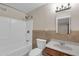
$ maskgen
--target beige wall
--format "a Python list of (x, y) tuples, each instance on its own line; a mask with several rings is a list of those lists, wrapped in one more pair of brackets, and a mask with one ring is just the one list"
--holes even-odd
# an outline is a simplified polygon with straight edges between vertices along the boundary
[(53, 12), (50, 8), (51, 4), (48, 4), (44, 5), (42, 7), (38, 8), (37, 9), (32, 11), (33, 12), (27, 13), (33, 16), (33, 20), (34, 20), (33, 26), (34, 28), (32, 29), (37, 30), (47, 30), (45, 31), (50, 30), (55, 30), (55, 19), (54, 21), (55, 17), (55, 16)]
[[(72, 41), (77, 42), (79, 43), (79, 12), (78, 14), (79, 10), (79, 4), (73, 4), (71, 5), (71, 9), (69, 10), (56, 13), (54, 11), (54, 4), (48, 4), (43, 6), (39, 8), (36, 8), (38, 9), (31, 11), (33, 12), (27, 13), (33, 16), (33, 21), (34, 19), (33, 24), (33, 31), (34, 29), (33, 34), (33, 48), (36, 47), (36, 38), (41, 38), (49, 40), (54, 38), (55, 39), (65, 40), (68, 39), (68, 41)], [(62, 17), (60, 16), (64, 17), (62, 16), (71, 16), (71, 23), (70, 28), (71, 26), (71, 32), (69, 37), (65, 36), (67, 35), (60, 34), (55, 32), (56, 28), (56, 22), (55, 18), (58, 17)]]
[(19, 11), (15, 9), (14, 9), (2, 4), (0, 4), (0, 16), (4, 16), (14, 18), (24, 20), (22, 19), (26, 19), (24, 17), (26, 14)]
[(79, 12), (78, 14), (79, 10), (79, 4), (77, 3), (75, 4), (71, 4), (71, 9), (69, 10), (56, 13), (54, 11), (55, 9), (54, 8), (55, 4), (47, 4), (37, 9), (32, 11), (33, 12), (27, 13), (33, 16), (34, 23), (33, 28), (34, 26), (34, 30), (45, 30), (49, 31), (57, 29), (55, 28), (56, 24), (55, 25), (56, 21), (55, 23), (56, 20), (55, 19), (56, 17), (60, 17), (63, 16), (61, 17), (66, 16), (71, 16), (71, 30), (74, 31), (79, 31), (79, 25), (78, 27), (79, 23)]
[(79, 10), (79, 3), (75, 4), (74, 4), (72, 8), (71, 17), (72, 17), (71, 20), (71, 26), (72, 24), (71, 29), (74, 31), (79, 31), (79, 12), (78, 14)]

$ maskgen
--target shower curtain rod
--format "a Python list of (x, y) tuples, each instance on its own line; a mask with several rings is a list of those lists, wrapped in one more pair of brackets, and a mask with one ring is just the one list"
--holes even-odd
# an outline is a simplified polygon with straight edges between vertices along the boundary
[(11, 6), (7, 5), (3, 3), (0, 3), (0, 4), (11, 8), (16, 10), (25, 14), (27, 14), (27, 13), (20, 10)]

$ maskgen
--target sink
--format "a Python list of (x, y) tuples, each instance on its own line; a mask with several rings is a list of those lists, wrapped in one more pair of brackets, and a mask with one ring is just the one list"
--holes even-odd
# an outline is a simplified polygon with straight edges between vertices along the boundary
[(59, 42), (59, 43), (53, 45), (61, 49), (68, 50), (72, 50), (71, 46), (63, 42), (64, 43)]

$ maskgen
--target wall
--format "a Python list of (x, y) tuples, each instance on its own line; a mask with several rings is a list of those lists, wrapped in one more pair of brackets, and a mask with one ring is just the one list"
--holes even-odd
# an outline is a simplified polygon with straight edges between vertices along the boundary
[(59, 17), (63, 16), (61, 17), (66, 16), (71, 16), (71, 33), (69, 37), (68, 36), (68, 41), (70, 41), (79, 42), (79, 35), (78, 37), (79, 33), (79, 25), (78, 27), (79, 23), (79, 12), (78, 14), (79, 10), (79, 4), (78, 3), (76, 4), (71, 4), (71, 9), (69, 10), (56, 13), (54, 12), (54, 8), (55, 4), (47, 4), (39, 8), (36, 8), (38, 9), (31, 11), (33, 12), (27, 13), (33, 16), (34, 23), (33, 26), (33, 31), (34, 29), (33, 34), (33, 42), (34, 40), (33, 44), (35, 48), (36, 46), (35, 47), (36, 43), (36, 40), (34, 39), (39, 38), (43, 38), (49, 40), (50, 39), (54, 39), (52, 38), (57, 39), (66, 40), (67, 36), (63, 34), (59, 34), (55, 33), (56, 28), (56, 24), (55, 26), (56, 22), (55, 18), (58, 17)]
[(33, 29), (36, 30), (47, 30), (45, 31), (51, 30), (49, 31), (54, 30), (55, 30), (55, 22), (54, 18), (55, 20), (54, 16), (55, 18), (54, 14), (50, 8), (52, 7), (50, 7), (51, 5), (52, 4), (48, 4), (44, 5), (42, 7), (38, 8), (37, 9), (32, 11), (33, 12), (27, 13), (33, 16), (34, 23), (33, 24)]
[[(79, 30), (79, 27), (76, 25), (79, 25), (79, 19), (78, 21), (79, 17), (79, 13), (78, 12), (79, 8), (78, 4), (79, 5), (78, 3), (74, 4), (71, 4), (71, 6), (72, 6), (70, 10), (60, 12), (56, 13), (55, 14), (54, 8), (54, 4), (47, 4), (30, 12), (31, 13), (27, 13), (33, 16), (34, 24), (34, 30), (49, 30), (47, 31), (51, 30), (55, 30), (55, 25), (56, 27), (55, 22), (55, 18), (57, 17), (70, 16), (71, 16), (71, 30), (75, 31), (76, 29), (76, 31)], [(76, 24), (75, 25), (75, 23), (76, 23)]]
[(0, 16), (4, 16), (14, 18), (24, 20), (25, 18), (24, 17), (26, 14), (19, 11), (15, 9), (9, 7), (4, 4), (0, 4)]

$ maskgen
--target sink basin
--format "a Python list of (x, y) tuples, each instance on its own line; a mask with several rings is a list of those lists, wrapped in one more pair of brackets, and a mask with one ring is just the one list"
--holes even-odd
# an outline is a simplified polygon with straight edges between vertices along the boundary
[(70, 45), (64, 43), (63, 45), (59, 44), (55, 44), (53, 45), (61, 49), (68, 50), (72, 50), (72, 47), (71, 49)]

